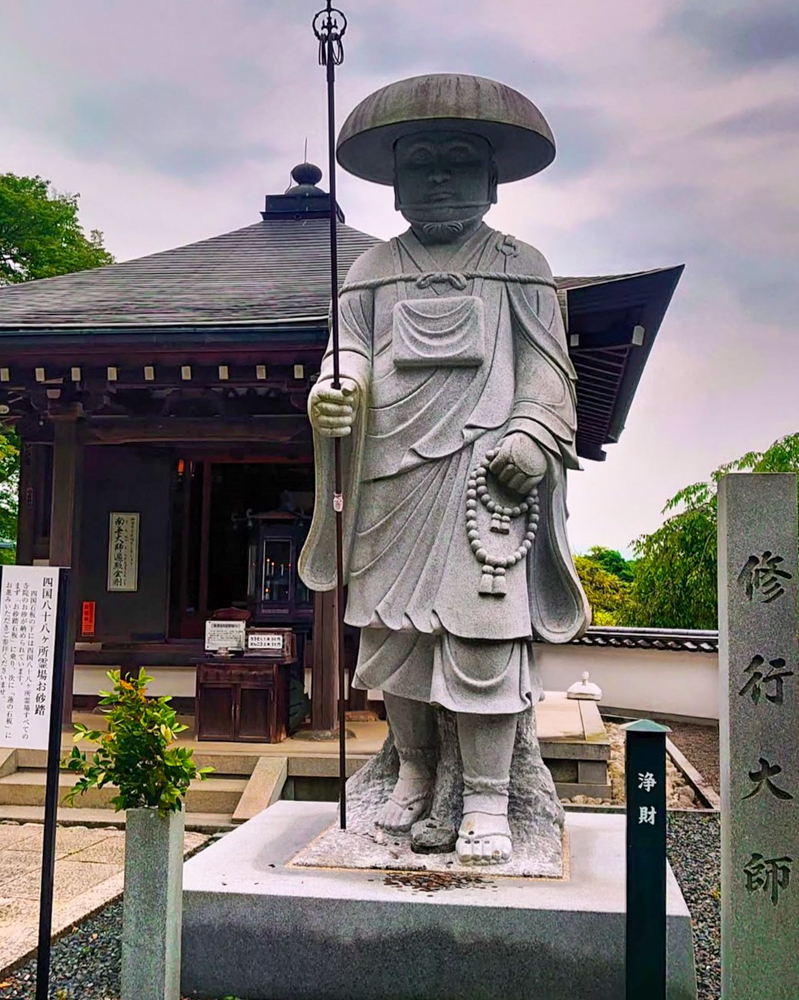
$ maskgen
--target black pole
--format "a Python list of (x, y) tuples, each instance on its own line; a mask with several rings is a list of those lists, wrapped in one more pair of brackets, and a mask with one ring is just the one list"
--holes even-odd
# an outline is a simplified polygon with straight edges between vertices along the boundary
[[(335, 67), (344, 61), (342, 40), (348, 22), (343, 13), (332, 6), (332, 0), (327, 0), (326, 10), (317, 13), (312, 26), (320, 44), (319, 55), (320, 63), (326, 67), (328, 134), (328, 163), (330, 198), (331, 327), (333, 366), (333, 388), (341, 389), (340, 366), (338, 283), (336, 159), (335, 154)], [(340, 828), (346, 830), (346, 715), (345, 690), (344, 627), (343, 514), (344, 506), (341, 438), (334, 438), (334, 494), (333, 501), (336, 529), (336, 612), (334, 616), (334, 644), (338, 683), (339, 771), (340, 799)]]
[(67, 647), (69, 606), (68, 593), (70, 582), (69, 569), (53, 569), (58, 575), (58, 589), (48, 748), (40, 903), (37, 959), (36, 1000), (48, 1000), (49, 991), (54, 873), (62, 727), (62, 715)]
[(647, 720), (641, 720), (624, 726), (626, 734), (625, 776), (626, 782), (627, 852), (626, 887), (627, 901), (626, 924), (626, 1000), (666, 1000), (666, 865), (666, 735), (670, 730), (666, 727)]

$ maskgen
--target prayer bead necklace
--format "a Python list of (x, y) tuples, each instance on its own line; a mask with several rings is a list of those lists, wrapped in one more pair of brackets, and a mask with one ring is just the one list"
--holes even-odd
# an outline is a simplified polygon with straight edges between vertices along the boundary
[[(482, 566), (482, 574), (479, 589), (480, 594), (503, 598), (507, 592), (505, 575), (507, 568), (524, 561), (532, 547), (539, 520), (538, 488), (534, 487), (530, 494), (524, 500), (513, 506), (505, 506), (491, 498), (487, 487), (488, 466), (497, 455), (497, 450), (487, 451), (484, 461), (476, 466), (469, 479), (466, 494), (466, 521), (467, 537), (476, 559)], [(509, 535), (511, 521), (523, 515), (527, 514), (527, 526), (524, 539), (509, 557), (502, 558), (489, 555), (477, 529), (477, 506), (478, 500), (491, 514), (490, 532)]]

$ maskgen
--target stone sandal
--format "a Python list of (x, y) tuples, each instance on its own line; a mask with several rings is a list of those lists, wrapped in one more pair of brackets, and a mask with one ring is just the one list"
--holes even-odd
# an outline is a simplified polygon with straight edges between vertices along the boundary
[[(403, 798), (395, 797), (393, 793), (387, 801), (388, 801), (401, 808), (403, 814), (410, 810), (419, 803), (424, 803), (428, 808), (432, 803), (433, 794), (431, 789), (430, 791)], [(406, 832), (410, 830), (414, 823), (423, 818), (424, 814), (424, 808), (409, 825), (406, 830), (402, 830), (395, 828), (399, 832)]]

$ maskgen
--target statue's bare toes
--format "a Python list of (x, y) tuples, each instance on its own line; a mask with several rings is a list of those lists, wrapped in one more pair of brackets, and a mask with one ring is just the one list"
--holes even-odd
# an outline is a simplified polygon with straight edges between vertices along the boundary
[[(510, 858), (512, 851), (512, 843), (510, 838), (502, 836), (491, 838), (488, 855), (488, 864), (499, 864), (507, 862)], [(484, 849), (484, 856), (487, 854)]]
[(460, 864), (473, 864), (473, 846), (470, 840), (459, 837), (456, 844), (456, 851)]
[(512, 842), (506, 818), (477, 813), (471, 813), (464, 816), (456, 846), (456, 852), (460, 863), (488, 865), (505, 863), (510, 859), (512, 851)]
[(456, 850), (460, 864), (477, 864), (486, 865), (506, 863), (510, 859), (512, 851), (512, 843), (509, 837), (501, 836), (488, 837), (476, 840), (460, 837), (457, 842)]

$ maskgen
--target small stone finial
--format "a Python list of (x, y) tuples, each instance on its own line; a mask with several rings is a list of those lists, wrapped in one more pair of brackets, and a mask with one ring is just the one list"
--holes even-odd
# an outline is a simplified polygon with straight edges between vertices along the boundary
[(308, 162), (304, 162), (295, 166), (291, 172), (291, 177), (295, 184), (299, 185), (316, 186), (323, 176), (322, 171), (317, 165)]
[(599, 686), (589, 681), (589, 671), (583, 671), (581, 677), (581, 681), (577, 682), (570, 687), (567, 692), (567, 698), (577, 700), (587, 700), (600, 701), (602, 697), (602, 691)]

